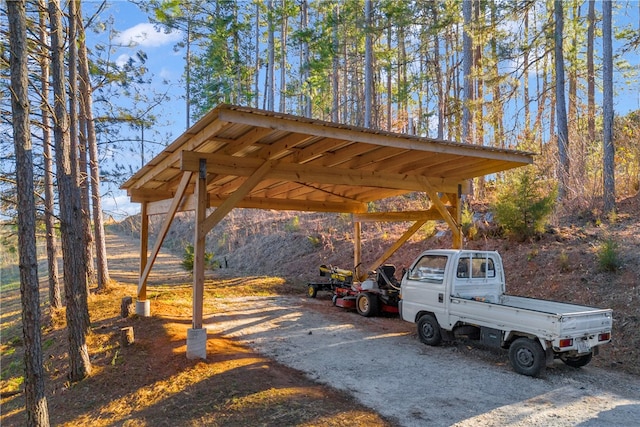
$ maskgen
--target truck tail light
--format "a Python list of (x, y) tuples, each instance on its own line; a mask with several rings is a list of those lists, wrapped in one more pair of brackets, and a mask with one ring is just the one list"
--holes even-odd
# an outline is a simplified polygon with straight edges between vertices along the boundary
[(598, 335), (598, 341), (607, 341), (611, 339), (611, 333), (609, 332), (605, 332), (607, 333), (602, 333)]
[(561, 339), (559, 343), (561, 348), (565, 347), (569, 347), (573, 346), (573, 339)]

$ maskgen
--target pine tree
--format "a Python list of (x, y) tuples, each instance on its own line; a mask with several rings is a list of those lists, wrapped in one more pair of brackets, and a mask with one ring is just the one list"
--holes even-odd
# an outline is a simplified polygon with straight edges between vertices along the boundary
[(11, 61), (11, 96), (13, 131), (16, 159), (16, 180), (18, 207), (18, 237), (23, 336), (24, 344), (26, 419), (26, 426), (49, 426), (49, 417), (45, 391), (41, 331), (41, 319), (39, 299), (38, 264), (36, 249), (36, 216), (33, 173), (33, 157), (30, 133), (30, 110), (28, 92), (28, 65), (26, 11), (25, 1), (9, 1), (7, 5), (7, 15), (9, 20)]
[(72, 152), (68, 127), (69, 119), (65, 104), (67, 97), (64, 70), (64, 52), (62, 18), (62, 13), (58, 0), (49, 0), (49, 18), (51, 30), (51, 73), (54, 98), (54, 134), (56, 158), (56, 165), (60, 211), (60, 223), (63, 258), (67, 329), (69, 337), (70, 380), (79, 381), (90, 374), (91, 367), (86, 340), (86, 334), (89, 327), (89, 318), (87, 296), (87, 273), (84, 258), (80, 197), (78, 183), (71, 166), (77, 161), (76, 153)]

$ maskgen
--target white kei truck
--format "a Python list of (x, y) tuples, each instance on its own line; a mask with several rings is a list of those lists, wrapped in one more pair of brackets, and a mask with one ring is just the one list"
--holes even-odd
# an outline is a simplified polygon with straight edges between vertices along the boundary
[(594, 308), (573, 304), (507, 295), (505, 291), (505, 276), (501, 256), (494, 251), (452, 250), (426, 250), (412, 264), (403, 276), (401, 283), (400, 315), (403, 320), (416, 323), (419, 340), (428, 345), (439, 345), (443, 340), (451, 340), (460, 335), (479, 340), (485, 346), (508, 349), (510, 363), (517, 373), (538, 377), (556, 357), (568, 365), (577, 368), (589, 363), (601, 345), (610, 342), (612, 326), (612, 310)]

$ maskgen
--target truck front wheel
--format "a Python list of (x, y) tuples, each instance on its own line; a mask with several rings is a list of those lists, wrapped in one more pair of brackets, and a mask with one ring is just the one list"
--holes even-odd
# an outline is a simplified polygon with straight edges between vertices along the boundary
[(509, 358), (512, 366), (515, 371), (521, 374), (535, 377), (541, 374), (546, 366), (546, 360), (545, 353), (539, 342), (528, 338), (521, 337), (515, 340), (511, 345), (509, 349)]
[(563, 362), (567, 365), (575, 368), (579, 368), (584, 366), (586, 365), (591, 361), (592, 357), (592, 353), (590, 353), (582, 356), (572, 357), (566, 357), (562, 356), (560, 357)]
[(441, 329), (437, 320), (434, 316), (430, 315), (423, 315), (419, 320), (417, 324), (418, 333), (420, 340), (424, 343), (428, 345), (435, 346), (441, 343), (442, 339)]

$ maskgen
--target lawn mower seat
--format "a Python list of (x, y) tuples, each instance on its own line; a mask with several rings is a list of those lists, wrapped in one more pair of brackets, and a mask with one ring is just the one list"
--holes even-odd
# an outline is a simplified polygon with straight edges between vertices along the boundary
[(395, 271), (395, 265), (387, 264), (380, 267), (379, 268), (380, 273), (377, 278), (379, 288), (387, 288), (393, 283)]

